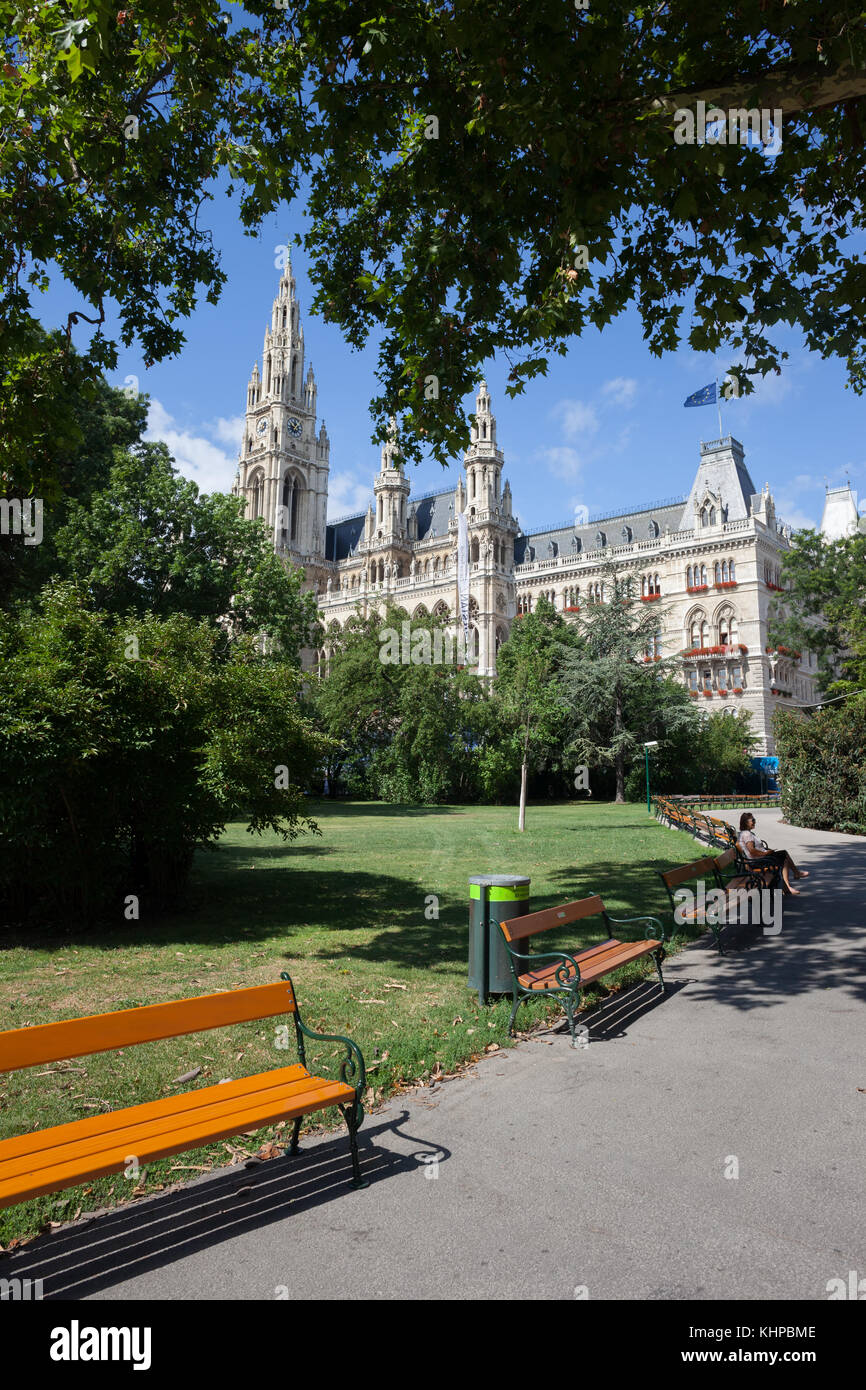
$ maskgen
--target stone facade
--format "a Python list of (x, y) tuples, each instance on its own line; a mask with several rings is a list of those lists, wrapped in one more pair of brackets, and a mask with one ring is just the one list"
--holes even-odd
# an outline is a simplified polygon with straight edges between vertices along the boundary
[(470, 446), (456, 487), (413, 498), (395, 444), (384, 445), (368, 512), (326, 523), (330, 444), (323, 422), (316, 432), (316, 386), (311, 366), (304, 378), (304, 343), (290, 264), (281, 278), (264, 344), (262, 375), (255, 366), (248, 388), (245, 435), (233, 491), (246, 498), (248, 514), (267, 517), (278, 553), (305, 569), (305, 584), (317, 593), (322, 626), (321, 647), (308, 655), (309, 665), (327, 659), (328, 639), (356, 615), (382, 609), (387, 600), (404, 608), (410, 616), (439, 613), (457, 624), (457, 514), (466, 513), (470, 548), (470, 640), (481, 676), (494, 674), (497, 652), (515, 622), (545, 595), (566, 615), (604, 598), (605, 563), (632, 574), (640, 601), (657, 607), (660, 635), (644, 658), (677, 656), (681, 677), (703, 709), (748, 709), (764, 755), (773, 753), (771, 720), (774, 709), (814, 703), (818, 699), (813, 653), (768, 652), (768, 605), (779, 590), (781, 561), (792, 531), (778, 521), (768, 485), (758, 493), (746, 467), (742, 445), (731, 436), (701, 444), (699, 466), (687, 497), (524, 534), (513, 511), (510, 484), (502, 478), (504, 458), (486, 384), (480, 383)]

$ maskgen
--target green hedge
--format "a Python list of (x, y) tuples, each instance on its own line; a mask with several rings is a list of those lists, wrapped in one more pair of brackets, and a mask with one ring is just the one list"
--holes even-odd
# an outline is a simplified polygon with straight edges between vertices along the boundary
[(785, 710), (776, 714), (774, 723), (781, 789), (781, 805), (787, 821), (805, 827), (866, 834), (866, 700), (853, 700), (822, 710), (805, 719)]

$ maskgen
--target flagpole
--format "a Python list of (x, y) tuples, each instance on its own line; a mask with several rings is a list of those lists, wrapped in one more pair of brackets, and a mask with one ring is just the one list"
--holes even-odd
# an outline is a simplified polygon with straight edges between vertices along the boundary
[(719, 439), (721, 440), (723, 436), (722, 431), (722, 424), (720, 404), (719, 382), (716, 379), (716, 398), (719, 429)]

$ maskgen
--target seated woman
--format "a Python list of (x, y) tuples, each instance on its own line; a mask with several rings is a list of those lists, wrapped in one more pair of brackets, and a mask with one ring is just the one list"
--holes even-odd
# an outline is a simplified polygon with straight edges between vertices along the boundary
[(796, 878), (804, 878), (809, 876), (808, 871), (799, 870), (791, 858), (787, 851), (771, 851), (764, 841), (758, 839), (754, 833), (755, 817), (751, 812), (744, 812), (740, 819), (740, 831), (738, 842), (746, 859), (762, 858), (772, 864), (777, 864), (781, 867), (782, 877), (786, 891), (797, 896), (801, 891), (791, 886), (789, 875), (793, 872)]

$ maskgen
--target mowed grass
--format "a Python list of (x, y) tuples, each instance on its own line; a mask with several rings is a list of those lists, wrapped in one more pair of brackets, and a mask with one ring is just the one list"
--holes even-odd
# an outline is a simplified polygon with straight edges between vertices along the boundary
[[(284, 844), (277, 836), (253, 837), (240, 824), (229, 827), (217, 851), (198, 855), (187, 905), (176, 915), (119, 923), (112, 932), (80, 930), (64, 937), (0, 938), (0, 1028), (13, 1028), (274, 981), (284, 969), (292, 975), (303, 1018), (313, 1030), (350, 1035), (362, 1049), (368, 1069), (367, 1107), (403, 1087), (452, 1071), (508, 1040), (509, 998), (482, 1008), (467, 983), (468, 878), (479, 873), (529, 874), (532, 910), (599, 893), (613, 916), (660, 915), (669, 934), (672, 914), (655, 869), (696, 858), (700, 852), (689, 835), (660, 826), (640, 805), (575, 803), (529, 806), (525, 833), (521, 835), (514, 807), (394, 807), (373, 803), (312, 804), (323, 834)], [(289, 1053), (277, 1047), (279, 1018), (0, 1075), (0, 1138), (289, 1064), (295, 1060), (293, 1029)], [(157, 1191), (217, 1165), (240, 1161), (282, 1135), (273, 1128), (155, 1162), (140, 1176), (114, 1176), (0, 1211), (0, 1246), (88, 1211)], [(601, 918), (545, 937), (544, 950), (557, 945), (579, 948), (605, 937)], [(332, 1075), (343, 1049), (308, 1042), (310, 1070)], [(557, 1015), (555, 1004), (534, 1001), (520, 1006), (518, 1029)], [(642, 961), (609, 978), (599, 992), (629, 984), (653, 969)], [(343, 1123), (334, 1110), (309, 1117), (308, 1128)], [(202, 1068), (192, 1083), (172, 1084), (195, 1067)]]

